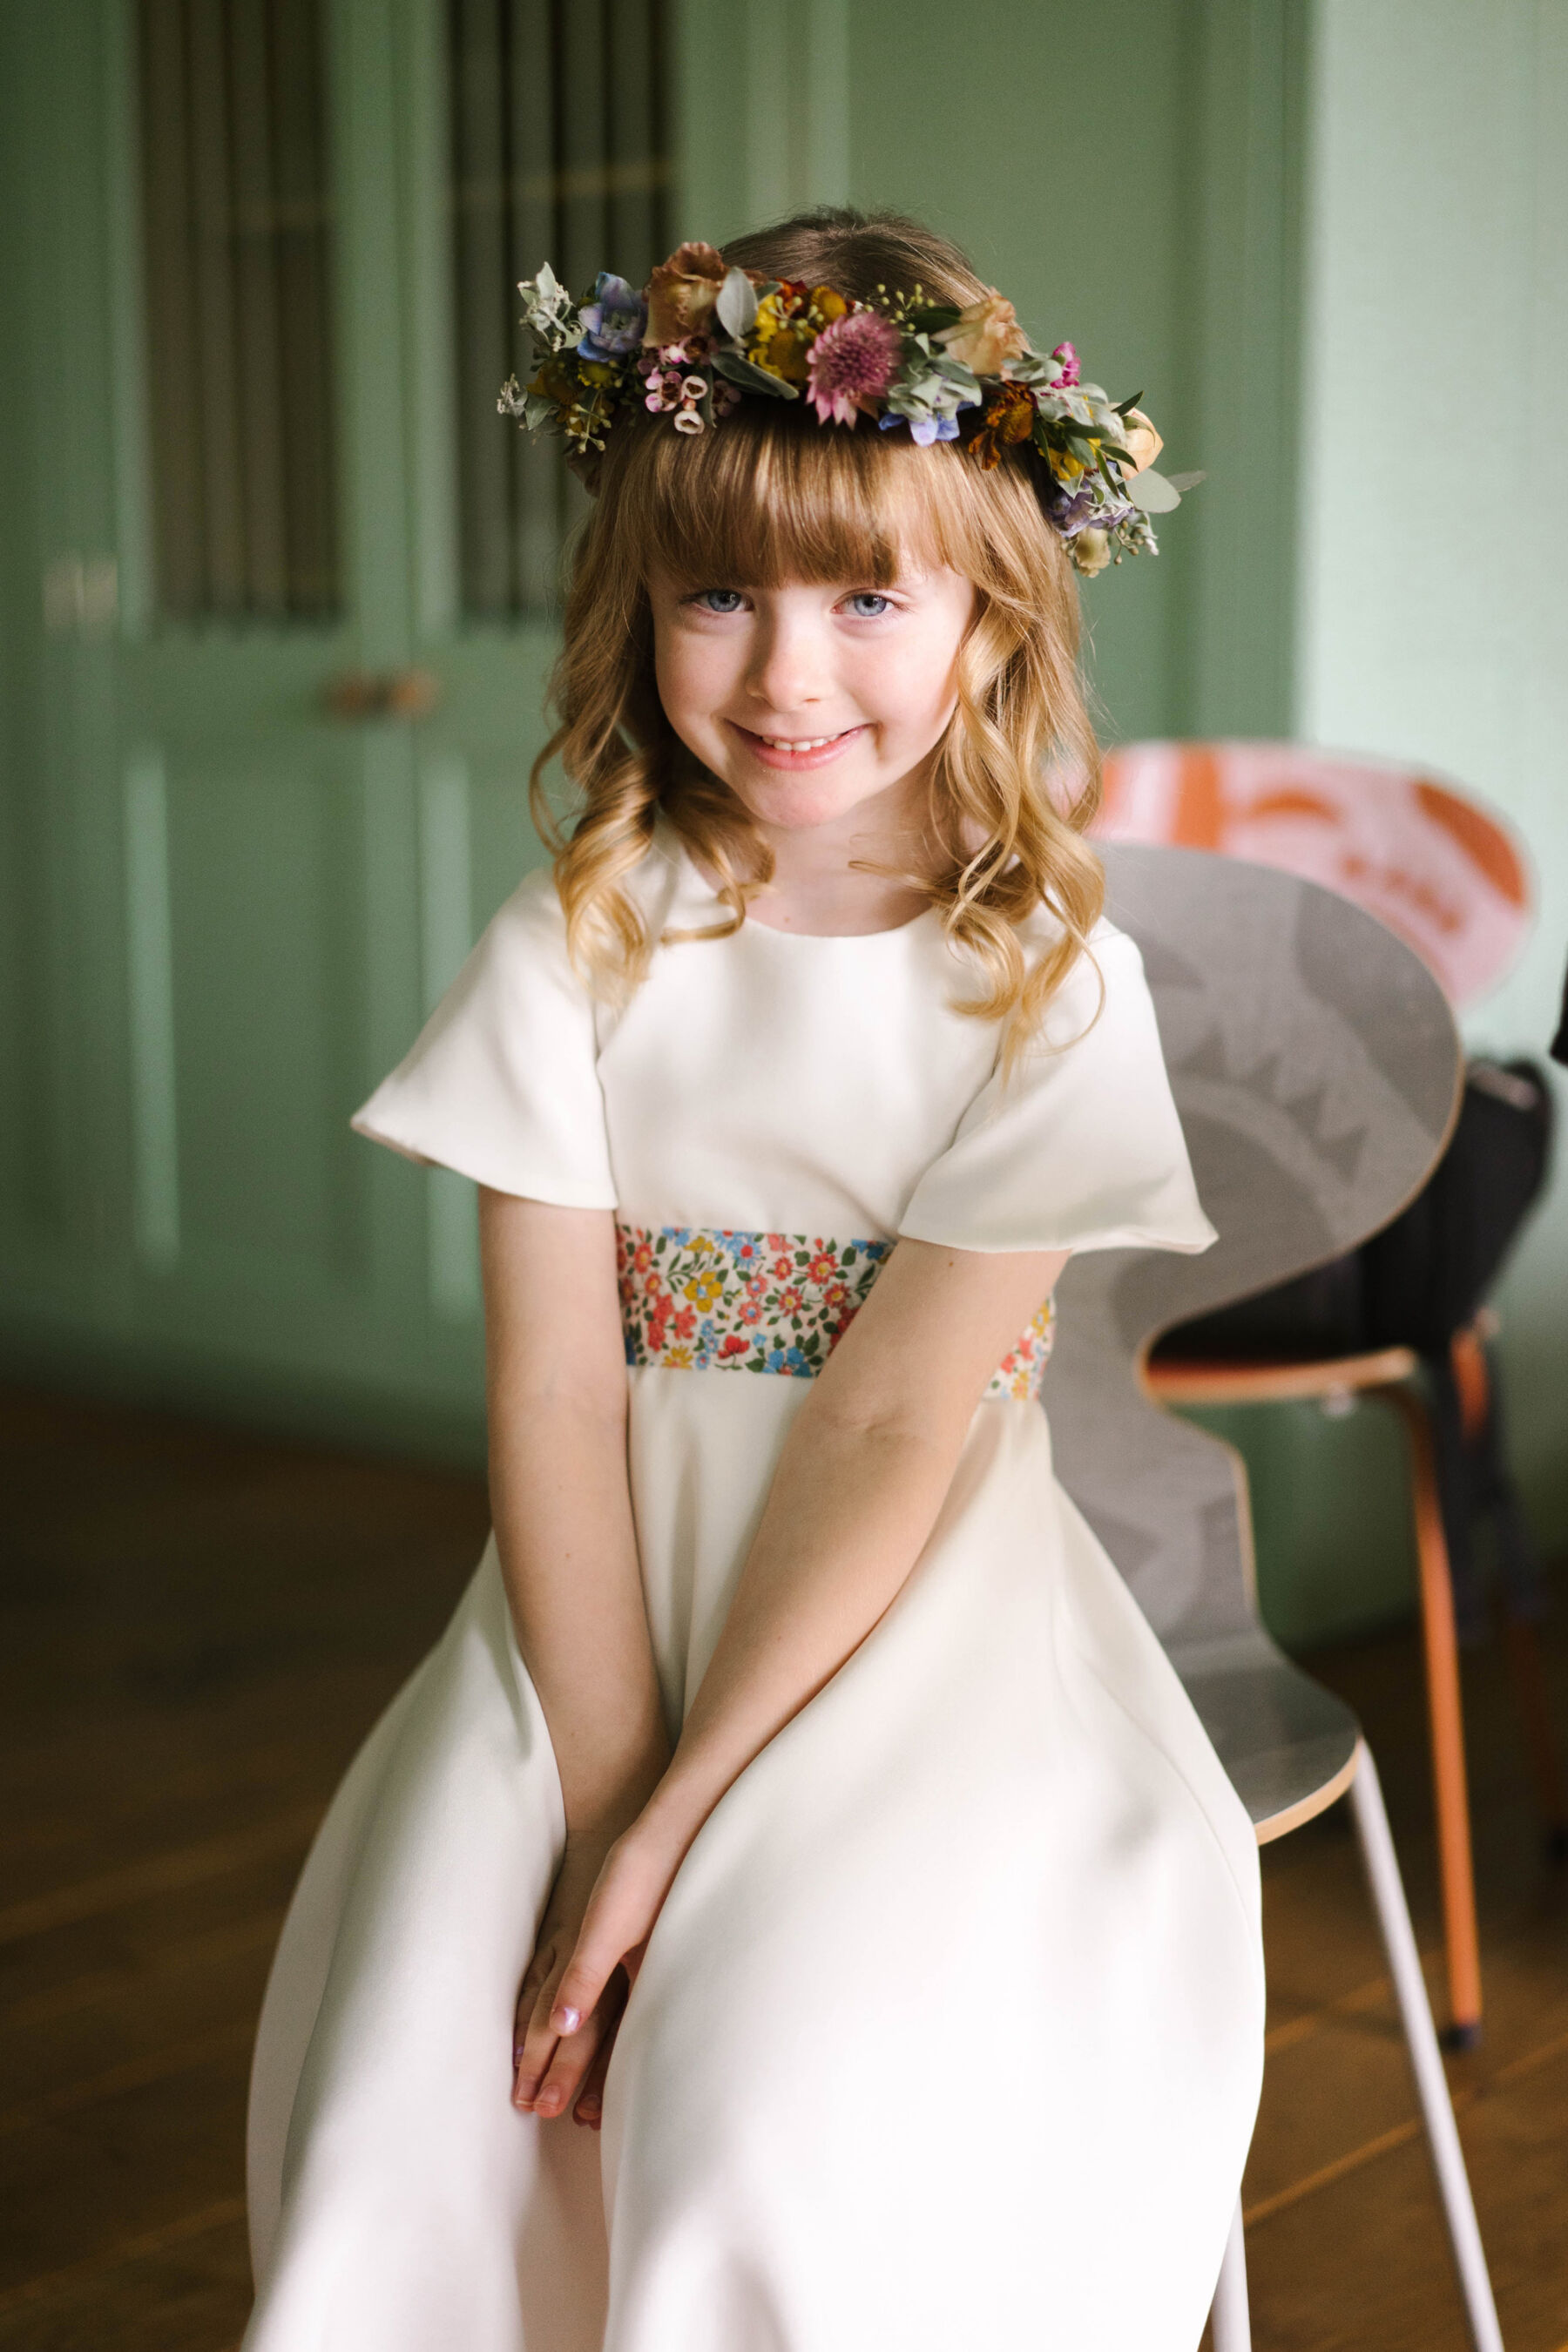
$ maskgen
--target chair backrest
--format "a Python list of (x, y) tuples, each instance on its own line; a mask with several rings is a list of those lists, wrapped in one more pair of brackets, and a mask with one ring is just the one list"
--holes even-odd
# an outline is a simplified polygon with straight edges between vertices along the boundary
[(1138, 1379), (1142, 1354), (1162, 1330), (1333, 1258), (1386, 1223), (1421, 1186), (1443, 1146), (1458, 1104), (1459, 1046), (1445, 997), (1424, 963), (1377, 921), (1331, 892), (1271, 869), (1193, 850), (1110, 845), (1104, 847), (1110, 916), (1141, 947), (1201, 1197), (1221, 1240), (1203, 1256), (1133, 1251), (1092, 1253), (1070, 1262), (1061, 1283), (1058, 1344), (1044, 1388), (1059, 1477), (1121, 1571), (1179, 1667), (1256, 1622), (1248, 1523), (1229, 1449), (1151, 1402)]
[(1521, 849), (1493, 813), (1422, 772), (1279, 741), (1196, 742), (1149, 741), (1119, 748), (1106, 758), (1104, 804), (1094, 829), (1097, 840), (1157, 843), (1211, 850), (1284, 870), (1337, 891), (1380, 919), (1423, 957), (1456, 1006), (1471, 1003), (1502, 975), (1521, 946), (1532, 919), (1529, 874)]

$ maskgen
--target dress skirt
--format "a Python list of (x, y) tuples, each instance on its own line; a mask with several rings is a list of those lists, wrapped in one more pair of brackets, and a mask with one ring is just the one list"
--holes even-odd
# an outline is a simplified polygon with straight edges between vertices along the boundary
[[(1168, 1663), (1108, 1558), (1052, 1475), (1047, 1424), (1038, 1404), (994, 1399), (979, 1406), (941, 1517), (900, 1598), (843, 1668), (738, 1779), (697, 1838), (657, 1924), (609, 2068), (602, 2136), (510, 2105), (512, 2011), (564, 1837), (560, 1788), (543, 1715), (514, 1643), (492, 1543), (445, 1635), (371, 1734), (325, 1820), (290, 1911), (267, 1996), (255, 2063), (249, 2159), (258, 2302), (245, 2352), (1194, 2352), (1215, 2284), (1259, 2095), (1263, 2001), (1257, 1856), (1250, 1825)], [(629, 1463), (650, 1625), (670, 1721), (678, 1725), (711, 1653), (805, 1381), (661, 1369), (633, 1370)]]

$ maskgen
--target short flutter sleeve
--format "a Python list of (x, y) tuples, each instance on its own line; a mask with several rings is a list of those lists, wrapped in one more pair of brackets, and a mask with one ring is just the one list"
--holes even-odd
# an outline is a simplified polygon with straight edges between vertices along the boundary
[(531, 876), (497, 914), (411, 1050), (352, 1120), (355, 1130), (416, 1160), (447, 1166), (494, 1190), (563, 1206), (613, 1208), (616, 1204), (598, 1075), (593, 1004), (566, 956), (564, 920), (550, 875)]
[(914, 1190), (899, 1229), (907, 1237), (981, 1252), (1160, 1248), (1192, 1254), (1206, 1249), (1217, 1236), (1202, 1210), (1163, 1062), (1157, 1024), (1138, 949), (1129, 937), (1103, 922), (1090, 937), (1093, 961), (1081, 955), (1050, 1004), (1043, 1028), (1005, 1080), (999, 1070), (974, 1098), (949, 1148), (930, 1165)]

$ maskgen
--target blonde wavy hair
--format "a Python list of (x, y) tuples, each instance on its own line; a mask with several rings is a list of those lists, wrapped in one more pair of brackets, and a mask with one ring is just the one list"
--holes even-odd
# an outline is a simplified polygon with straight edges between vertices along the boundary
[[(950, 567), (974, 583), (975, 609), (956, 663), (956, 709), (932, 760), (922, 869), (901, 877), (939, 912), (948, 939), (975, 964), (978, 988), (959, 1011), (1004, 1024), (1004, 1063), (1011, 1063), (1081, 951), (1103, 906), (1103, 873), (1082, 834), (1100, 801), (1100, 756), (1079, 669), (1079, 611), (1071, 563), (1038, 501), (1032, 454), (1010, 451), (987, 473), (955, 443), (918, 448), (905, 435), (823, 426), (799, 404), (751, 400), (708, 435), (678, 436), (663, 418), (617, 420), (597, 478), (595, 504), (575, 551), (551, 700), (558, 724), (531, 772), (531, 807), (552, 859), (574, 964), (600, 998), (624, 1003), (647, 973), (654, 944), (626, 880), (647, 856), (660, 810), (717, 887), (728, 918), (696, 937), (730, 937), (772, 877), (773, 857), (739, 802), (681, 743), (665, 717), (655, 684), (650, 572), (662, 570), (686, 587), (770, 588), (792, 582), (888, 588), (910, 551)], [(962, 306), (987, 290), (952, 245), (900, 216), (823, 210), (732, 242), (724, 257), (762, 275), (826, 284), (862, 299), (918, 285)], [(565, 827), (549, 804), (544, 772), (557, 756), (575, 793), (576, 810)], [(1030, 959), (1018, 928), (1043, 906), (1060, 926), (1051, 944)]]

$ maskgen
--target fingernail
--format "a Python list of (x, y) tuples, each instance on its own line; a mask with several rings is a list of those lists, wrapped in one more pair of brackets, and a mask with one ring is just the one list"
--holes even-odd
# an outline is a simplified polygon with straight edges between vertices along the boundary
[(552, 2012), (551, 2024), (558, 2032), (568, 2035), (576, 2032), (582, 2022), (582, 2014), (576, 2008), (562, 2004)]

